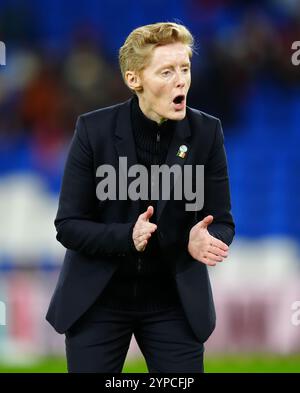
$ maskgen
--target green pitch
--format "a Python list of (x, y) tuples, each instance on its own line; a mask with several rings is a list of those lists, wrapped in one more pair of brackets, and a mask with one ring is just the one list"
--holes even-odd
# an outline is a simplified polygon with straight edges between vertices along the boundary
[[(253, 354), (249, 355), (234, 355), (206, 356), (205, 363), (205, 372), (210, 373), (221, 373), (241, 372), (248, 373), (265, 373), (263, 372), (272, 373), (300, 373), (300, 354), (291, 355), (289, 356)], [(62, 373), (66, 372), (66, 364), (64, 358), (44, 358), (37, 362), (25, 365), (0, 364), (0, 373), (4, 372), (9, 373), (19, 372), (24, 373)], [(137, 372), (144, 373), (148, 371), (144, 359), (137, 359), (139, 360), (131, 361), (127, 360), (124, 366), (123, 372)]]

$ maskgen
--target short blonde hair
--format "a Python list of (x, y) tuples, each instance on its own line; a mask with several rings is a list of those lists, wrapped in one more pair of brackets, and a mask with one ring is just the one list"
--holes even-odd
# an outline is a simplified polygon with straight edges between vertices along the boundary
[(194, 45), (194, 38), (188, 29), (184, 26), (176, 23), (166, 22), (161, 22), (159, 23), (151, 24), (139, 27), (132, 31), (127, 38), (124, 44), (119, 51), (119, 63), (123, 79), (126, 84), (125, 75), (126, 71), (133, 71), (140, 72), (149, 62), (152, 52), (155, 47), (172, 43), (179, 42), (188, 46), (189, 50), (189, 56), (192, 56)]

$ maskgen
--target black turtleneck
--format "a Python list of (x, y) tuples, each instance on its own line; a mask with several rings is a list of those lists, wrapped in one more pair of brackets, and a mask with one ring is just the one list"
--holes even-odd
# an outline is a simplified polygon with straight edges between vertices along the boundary
[[(114, 275), (101, 295), (99, 301), (107, 307), (133, 310), (138, 311), (152, 311), (162, 309), (178, 303), (178, 298), (173, 277), (170, 268), (164, 260), (160, 247), (156, 231), (150, 239), (144, 252), (137, 252), (135, 249), (131, 232), (129, 240), (132, 245), (132, 258), (122, 261)], [(175, 121), (169, 120), (159, 124), (146, 117), (140, 109), (137, 97), (133, 97), (131, 108), (131, 119), (138, 163), (145, 166), (148, 170), (149, 188), (151, 183), (150, 173), (151, 169), (151, 165), (162, 165), (166, 160), (168, 150), (174, 131)], [(150, 193), (148, 200), (140, 200), (140, 214), (146, 211), (147, 207), (151, 204), (154, 208), (154, 214), (150, 221), (156, 223), (156, 213), (157, 201), (150, 200), (151, 194)]]
[[(151, 165), (161, 165), (165, 163), (169, 146), (174, 132), (175, 121), (167, 120), (160, 124), (146, 117), (140, 108), (137, 97), (135, 96), (132, 102), (131, 113), (132, 126), (135, 143), (137, 158), (138, 163), (146, 167), (148, 172), (148, 193), (149, 191), (148, 200), (140, 200), (140, 214), (146, 211), (148, 206), (151, 205), (154, 207), (154, 214), (150, 221), (156, 223), (157, 204), (157, 200), (151, 200), (151, 195), (150, 191), (151, 187)], [(156, 233), (154, 233), (145, 251), (146, 256), (148, 254), (157, 255), (158, 245)]]
[(150, 166), (154, 164), (160, 165), (165, 162), (169, 145), (173, 135), (175, 121), (167, 120), (160, 124), (146, 117), (139, 106), (138, 100), (135, 96), (132, 102), (131, 113), (133, 132), (136, 145), (136, 150), (138, 163), (143, 165), (150, 169)]

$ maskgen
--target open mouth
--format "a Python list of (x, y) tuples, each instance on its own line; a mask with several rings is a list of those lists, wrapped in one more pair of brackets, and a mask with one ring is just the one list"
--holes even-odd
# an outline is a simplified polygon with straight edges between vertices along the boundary
[(179, 95), (175, 97), (173, 101), (174, 104), (181, 104), (184, 100), (185, 96), (183, 95)]

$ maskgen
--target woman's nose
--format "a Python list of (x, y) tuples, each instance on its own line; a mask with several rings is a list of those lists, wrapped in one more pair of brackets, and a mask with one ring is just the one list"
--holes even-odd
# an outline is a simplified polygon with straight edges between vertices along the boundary
[(176, 87), (183, 87), (185, 84), (185, 80), (183, 75), (182, 74), (178, 74), (177, 76), (176, 83)]

